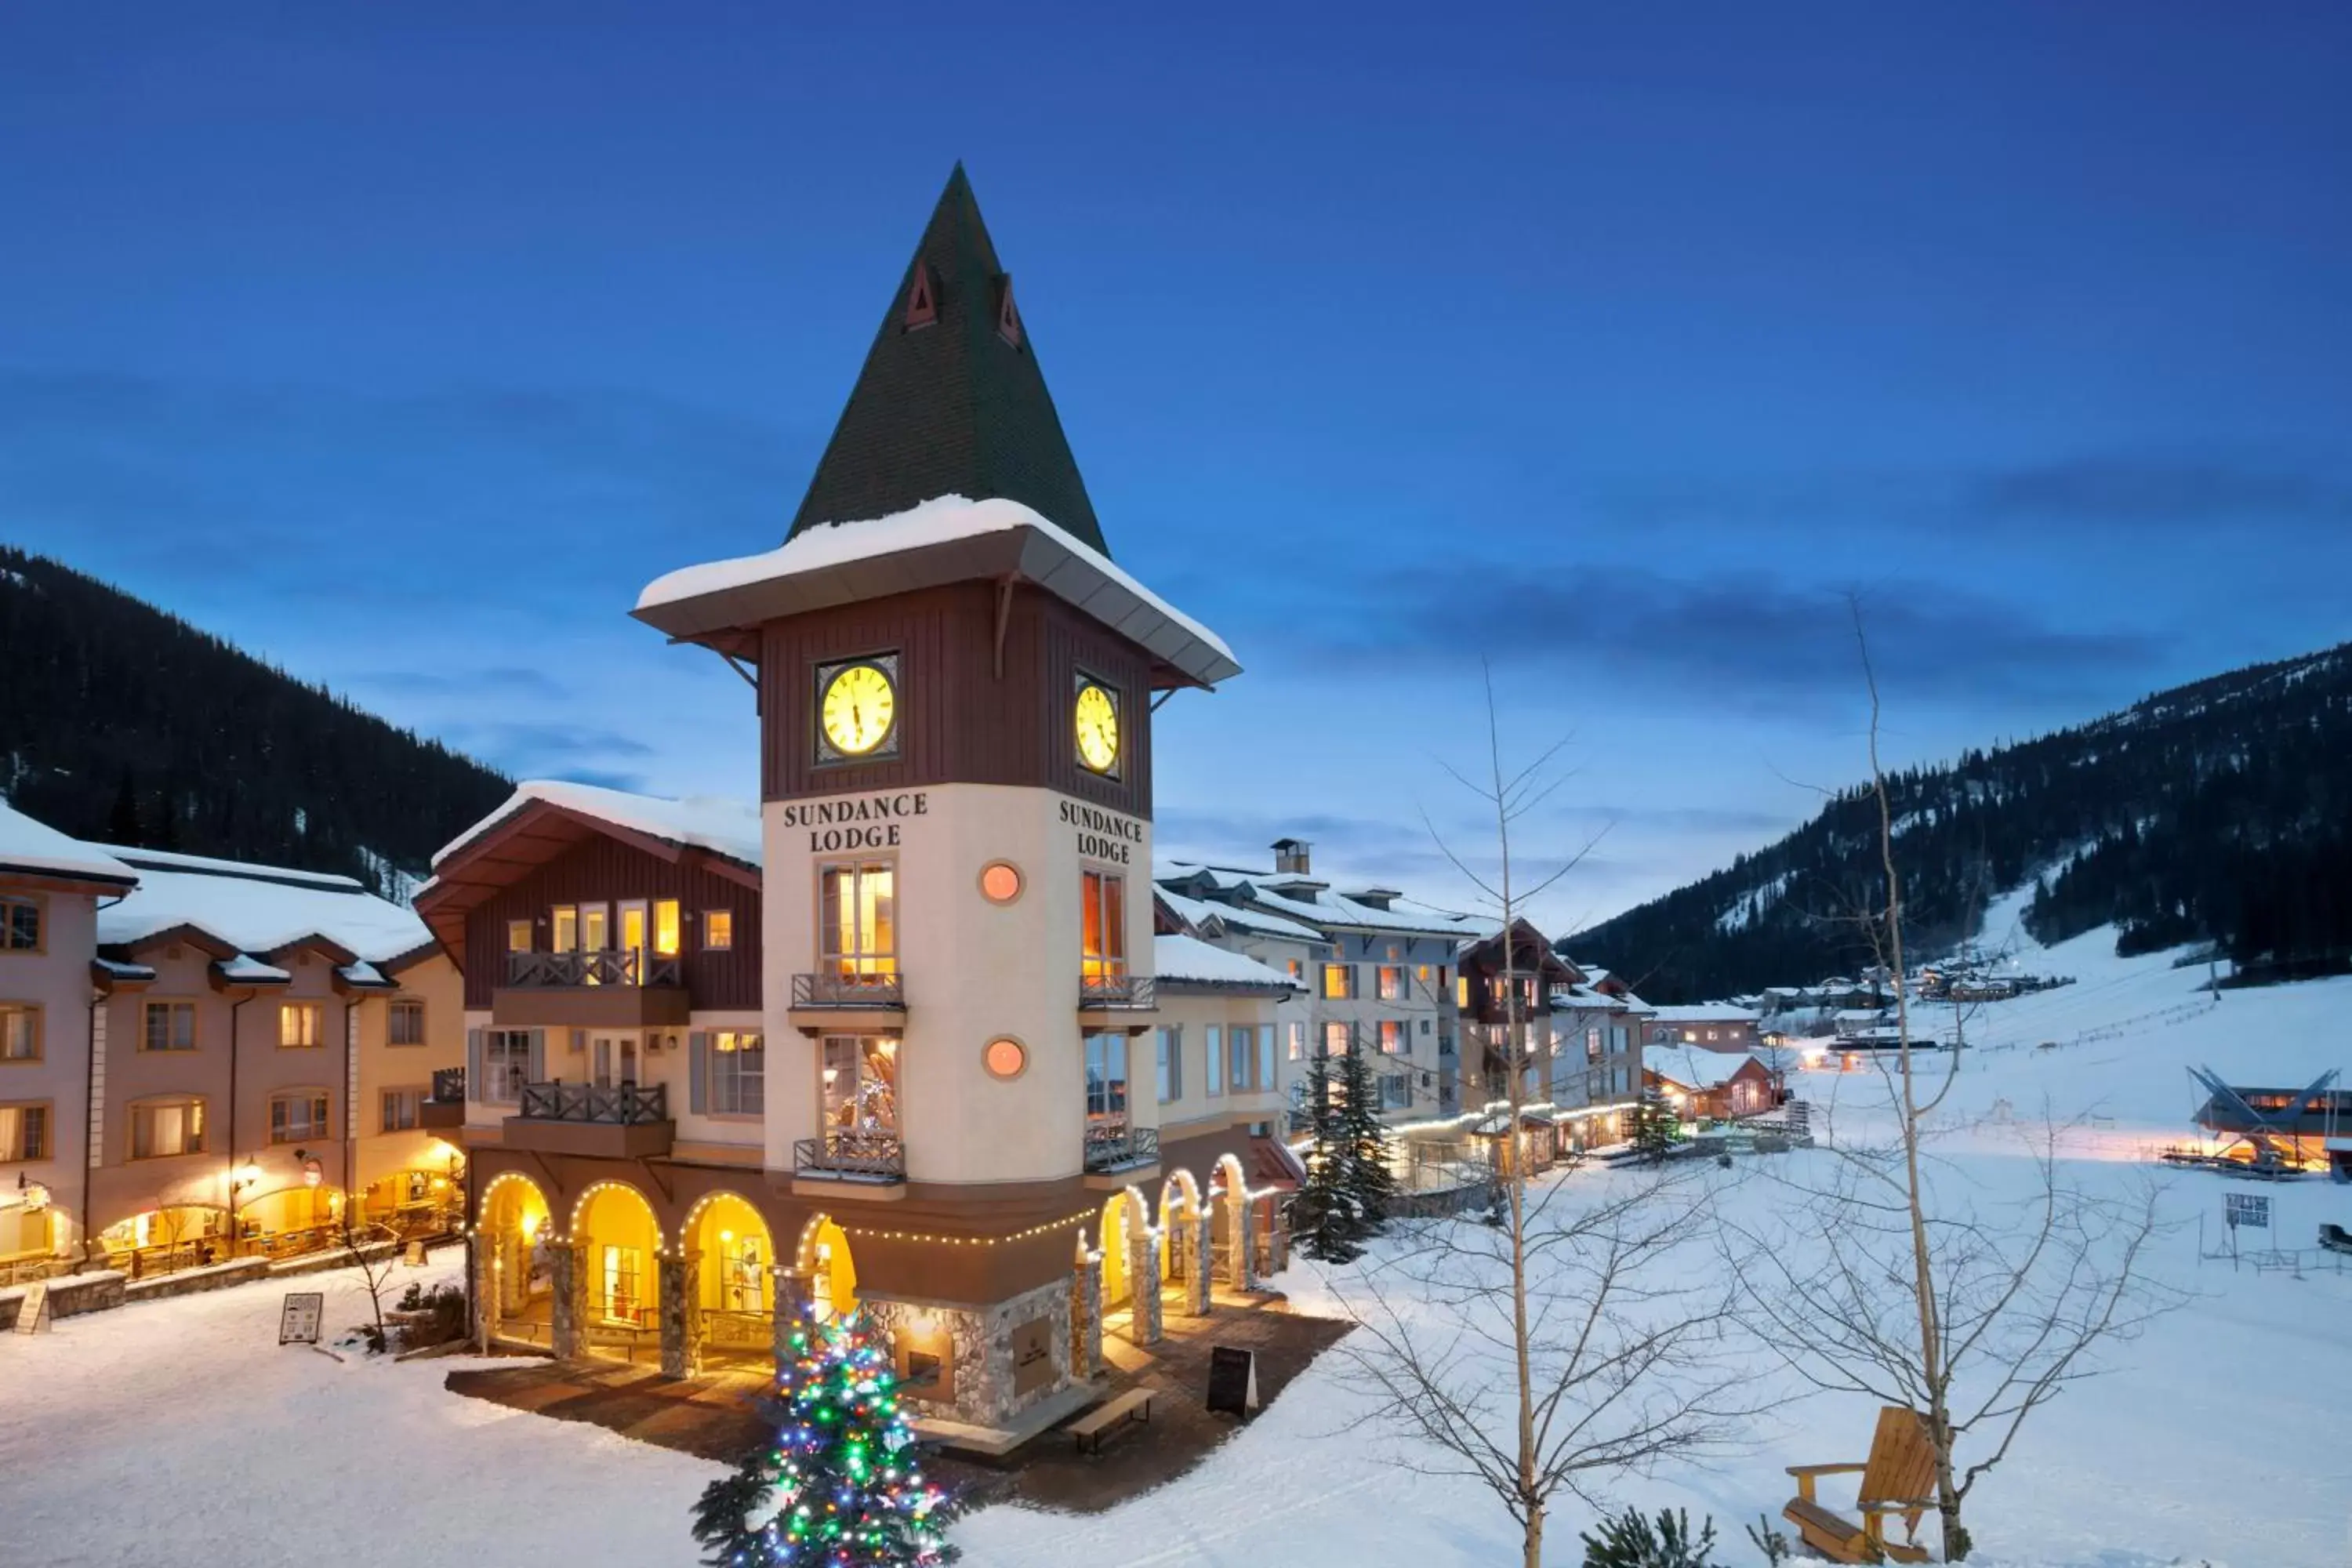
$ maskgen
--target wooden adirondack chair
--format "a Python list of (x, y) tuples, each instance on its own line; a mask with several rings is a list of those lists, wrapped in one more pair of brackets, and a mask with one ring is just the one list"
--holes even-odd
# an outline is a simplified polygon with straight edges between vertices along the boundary
[[(1935, 1453), (1924, 1418), (1913, 1410), (1890, 1406), (1882, 1409), (1866, 1462), (1789, 1467), (1800, 1494), (1784, 1508), (1784, 1518), (1796, 1525), (1804, 1542), (1832, 1561), (1845, 1564), (1884, 1561), (1909, 1563), (1927, 1561), (1927, 1551), (1916, 1543), (1916, 1528), (1924, 1513), (1934, 1506)], [(1822, 1506), (1816, 1498), (1816, 1482), (1821, 1476), (1861, 1472), (1856, 1511), (1863, 1517), (1859, 1525)], [(1895, 1543), (1884, 1539), (1884, 1520), (1889, 1512), (1903, 1515), (1906, 1542)]]

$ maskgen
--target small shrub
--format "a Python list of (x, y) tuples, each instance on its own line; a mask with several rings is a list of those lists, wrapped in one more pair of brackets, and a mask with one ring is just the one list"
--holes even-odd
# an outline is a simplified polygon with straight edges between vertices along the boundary
[(1716, 1541), (1711, 1518), (1703, 1521), (1701, 1531), (1695, 1540), (1690, 1534), (1685, 1510), (1660, 1511), (1654, 1525), (1637, 1510), (1629, 1509), (1622, 1515), (1601, 1521), (1599, 1536), (1588, 1531), (1580, 1536), (1585, 1546), (1584, 1568), (1716, 1568), (1707, 1556)]
[(1763, 1555), (1770, 1568), (1777, 1568), (1792, 1556), (1792, 1546), (1787, 1535), (1775, 1528), (1769, 1516), (1759, 1514), (1758, 1522), (1746, 1528), (1751, 1541)]

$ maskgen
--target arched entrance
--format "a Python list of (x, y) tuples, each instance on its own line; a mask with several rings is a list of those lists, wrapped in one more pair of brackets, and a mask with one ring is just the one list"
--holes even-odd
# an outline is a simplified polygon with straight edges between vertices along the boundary
[(1164, 1184), (1160, 1201), (1163, 1276), (1175, 1286), (1179, 1300), (1178, 1310), (1192, 1316), (1205, 1315), (1210, 1310), (1212, 1274), (1209, 1249), (1202, 1233), (1203, 1208), (1198, 1184), (1189, 1170), (1180, 1168), (1171, 1173)]
[(1130, 1304), (1132, 1295), (1130, 1228), (1148, 1225), (1149, 1215), (1135, 1212), (1127, 1191), (1115, 1192), (1105, 1203), (1097, 1230), (1102, 1278), (1102, 1306), (1106, 1314)]
[(1246, 1289), (1253, 1281), (1249, 1258), (1251, 1240), (1248, 1210), (1250, 1202), (1245, 1175), (1238, 1157), (1228, 1152), (1218, 1160), (1211, 1190), (1213, 1210), (1212, 1244), (1213, 1279), (1234, 1289)]
[(703, 1198), (688, 1215), (682, 1235), (685, 1259), (690, 1271), (689, 1350), (695, 1363), (705, 1368), (739, 1364), (763, 1367), (773, 1365), (774, 1252), (767, 1223), (753, 1205), (734, 1193), (719, 1192)]
[(482, 1192), (477, 1228), (477, 1300), (486, 1338), (518, 1340), (542, 1347), (551, 1346), (554, 1278), (550, 1206), (541, 1190), (527, 1176), (509, 1172), (493, 1178)]
[(303, 1184), (242, 1200), (236, 1211), (240, 1252), (274, 1258), (291, 1257), (324, 1250), (337, 1244), (343, 1195), (338, 1188)]
[(808, 1283), (811, 1313), (820, 1322), (850, 1314), (857, 1306), (856, 1271), (846, 1235), (831, 1216), (818, 1213), (804, 1226), (796, 1252), (797, 1270)]
[(659, 1226), (650, 1204), (635, 1188), (620, 1182), (600, 1182), (585, 1189), (576, 1205), (570, 1235), (584, 1276), (580, 1344), (588, 1354), (621, 1360), (659, 1362), (660, 1342), (656, 1261), (663, 1244)]

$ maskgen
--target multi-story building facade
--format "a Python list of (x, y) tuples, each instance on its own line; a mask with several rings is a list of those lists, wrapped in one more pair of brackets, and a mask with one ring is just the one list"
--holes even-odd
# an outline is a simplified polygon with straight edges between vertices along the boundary
[(1762, 1045), (1758, 1010), (1728, 1004), (1709, 1004), (1662, 1006), (1653, 1009), (1649, 1023), (1649, 1042), (1655, 1046), (1687, 1045), (1706, 1049), (1734, 1053), (1751, 1051)]
[(1323, 963), (1334, 960), (1338, 945), (1309, 926), (1247, 906), (1247, 875), (1221, 868), (1195, 867), (1181, 869), (1164, 867), (1156, 878), (1155, 897), (1164, 931), (1178, 932), (1262, 964), (1291, 982), (1286, 994), (1276, 1000), (1272, 1027), (1277, 1050), (1275, 1086), (1283, 1098), (1285, 1119), (1297, 1121), (1308, 1053), (1321, 1038), (1314, 985)]
[(138, 849), (106, 849), (138, 878), (136, 888), (98, 911), (87, 1070), (89, 1086), (83, 1229), (94, 1256), (137, 1274), (253, 1253), (281, 1255), (331, 1245), (349, 1203), (359, 1219), (440, 1230), (462, 1175), (459, 1152), (422, 1125), (436, 1072), (459, 1065), (461, 1034), (454, 1002), (455, 970), (415, 916), (348, 878)]
[[(467, 954), (467, 1008), (483, 1058), (467, 1102), (478, 1247), (474, 1285), (487, 1329), (530, 1322), (544, 1298), (547, 1337), (560, 1352), (643, 1353), (677, 1373), (709, 1362), (720, 1310), (740, 1336), (856, 1307), (889, 1333), (908, 1395), (933, 1416), (1005, 1432), (1045, 1422), (1087, 1398), (1106, 1326), (1157, 1339), (1167, 1279), (1202, 1311), (1213, 1250), (1245, 1282), (1271, 1206), (1248, 1184), (1254, 1109), (1164, 1125), (1153, 1083), (1158, 996), (1150, 876), (1154, 700), (1239, 673), (1223, 643), (1112, 563), (1003, 270), (959, 168), (908, 265), (782, 548), (670, 574), (640, 595), (637, 618), (728, 659), (754, 685), (762, 769), (756, 835), (715, 844), (677, 803), (591, 802), (532, 792), (452, 847), (417, 901), (446, 946)], [(676, 954), (666, 951), (664, 900), (676, 902)], [(474, 972), (487, 956), (508, 982), (488, 989)]]
[(136, 873), (111, 856), (92, 849), (0, 803), (0, 1286), (70, 1268), (82, 1256), (89, 1112), (92, 975), (99, 906), (120, 898), (137, 883)]
[(1562, 954), (1572, 978), (1554, 988), (1551, 1002), (1556, 1048), (1551, 1087), (1553, 1101), (1563, 1112), (1567, 1141), (1582, 1149), (1621, 1142), (1631, 1134), (1630, 1112), (1640, 1098), (1643, 1083), (1643, 1052), (1652, 1010), (1618, 978), (1602, 970), (1587, 970)]
[[(1175, 861), (1162, 869), (1159, 883), (1165, 891), (1277, 920), (1316, 939), (1320, 945), (1279, 956), (1284, 964), (1296, 963), (1307, 985), (1304, 1047), (1297, 1058), (1285, 1051), (1286, 1089), (1295, 1097), (1304, 1088), (1311, 1055), (1334, 1056), (1360, 1048), (1371, 1058), (1383, 1119), (1394, 1124), (1455, 1113), (1464, 1094), (1455, 1036), (1454, 952), (1473, 925), (1454, 915), (1395, 907), (1403, 894), (1380, 886), (1339, 892), (1312, 874), (1310, 845), (1287, 837), (1275, 844), (1276, 868), (1261, 872)], [(1241, 950), (1276, 955), (1275, 936), (1234, 929), (1225, 940)]]

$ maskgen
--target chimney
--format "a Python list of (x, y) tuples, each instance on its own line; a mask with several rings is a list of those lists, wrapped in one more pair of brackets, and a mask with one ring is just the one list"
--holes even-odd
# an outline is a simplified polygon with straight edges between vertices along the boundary
[(1271, 847), (1275, 854), (1275, 870), (1278, 873), (1302, 875), (1311, 875), (1310, 846), (1307, 841), (1286, 837), (1275, 841)]

